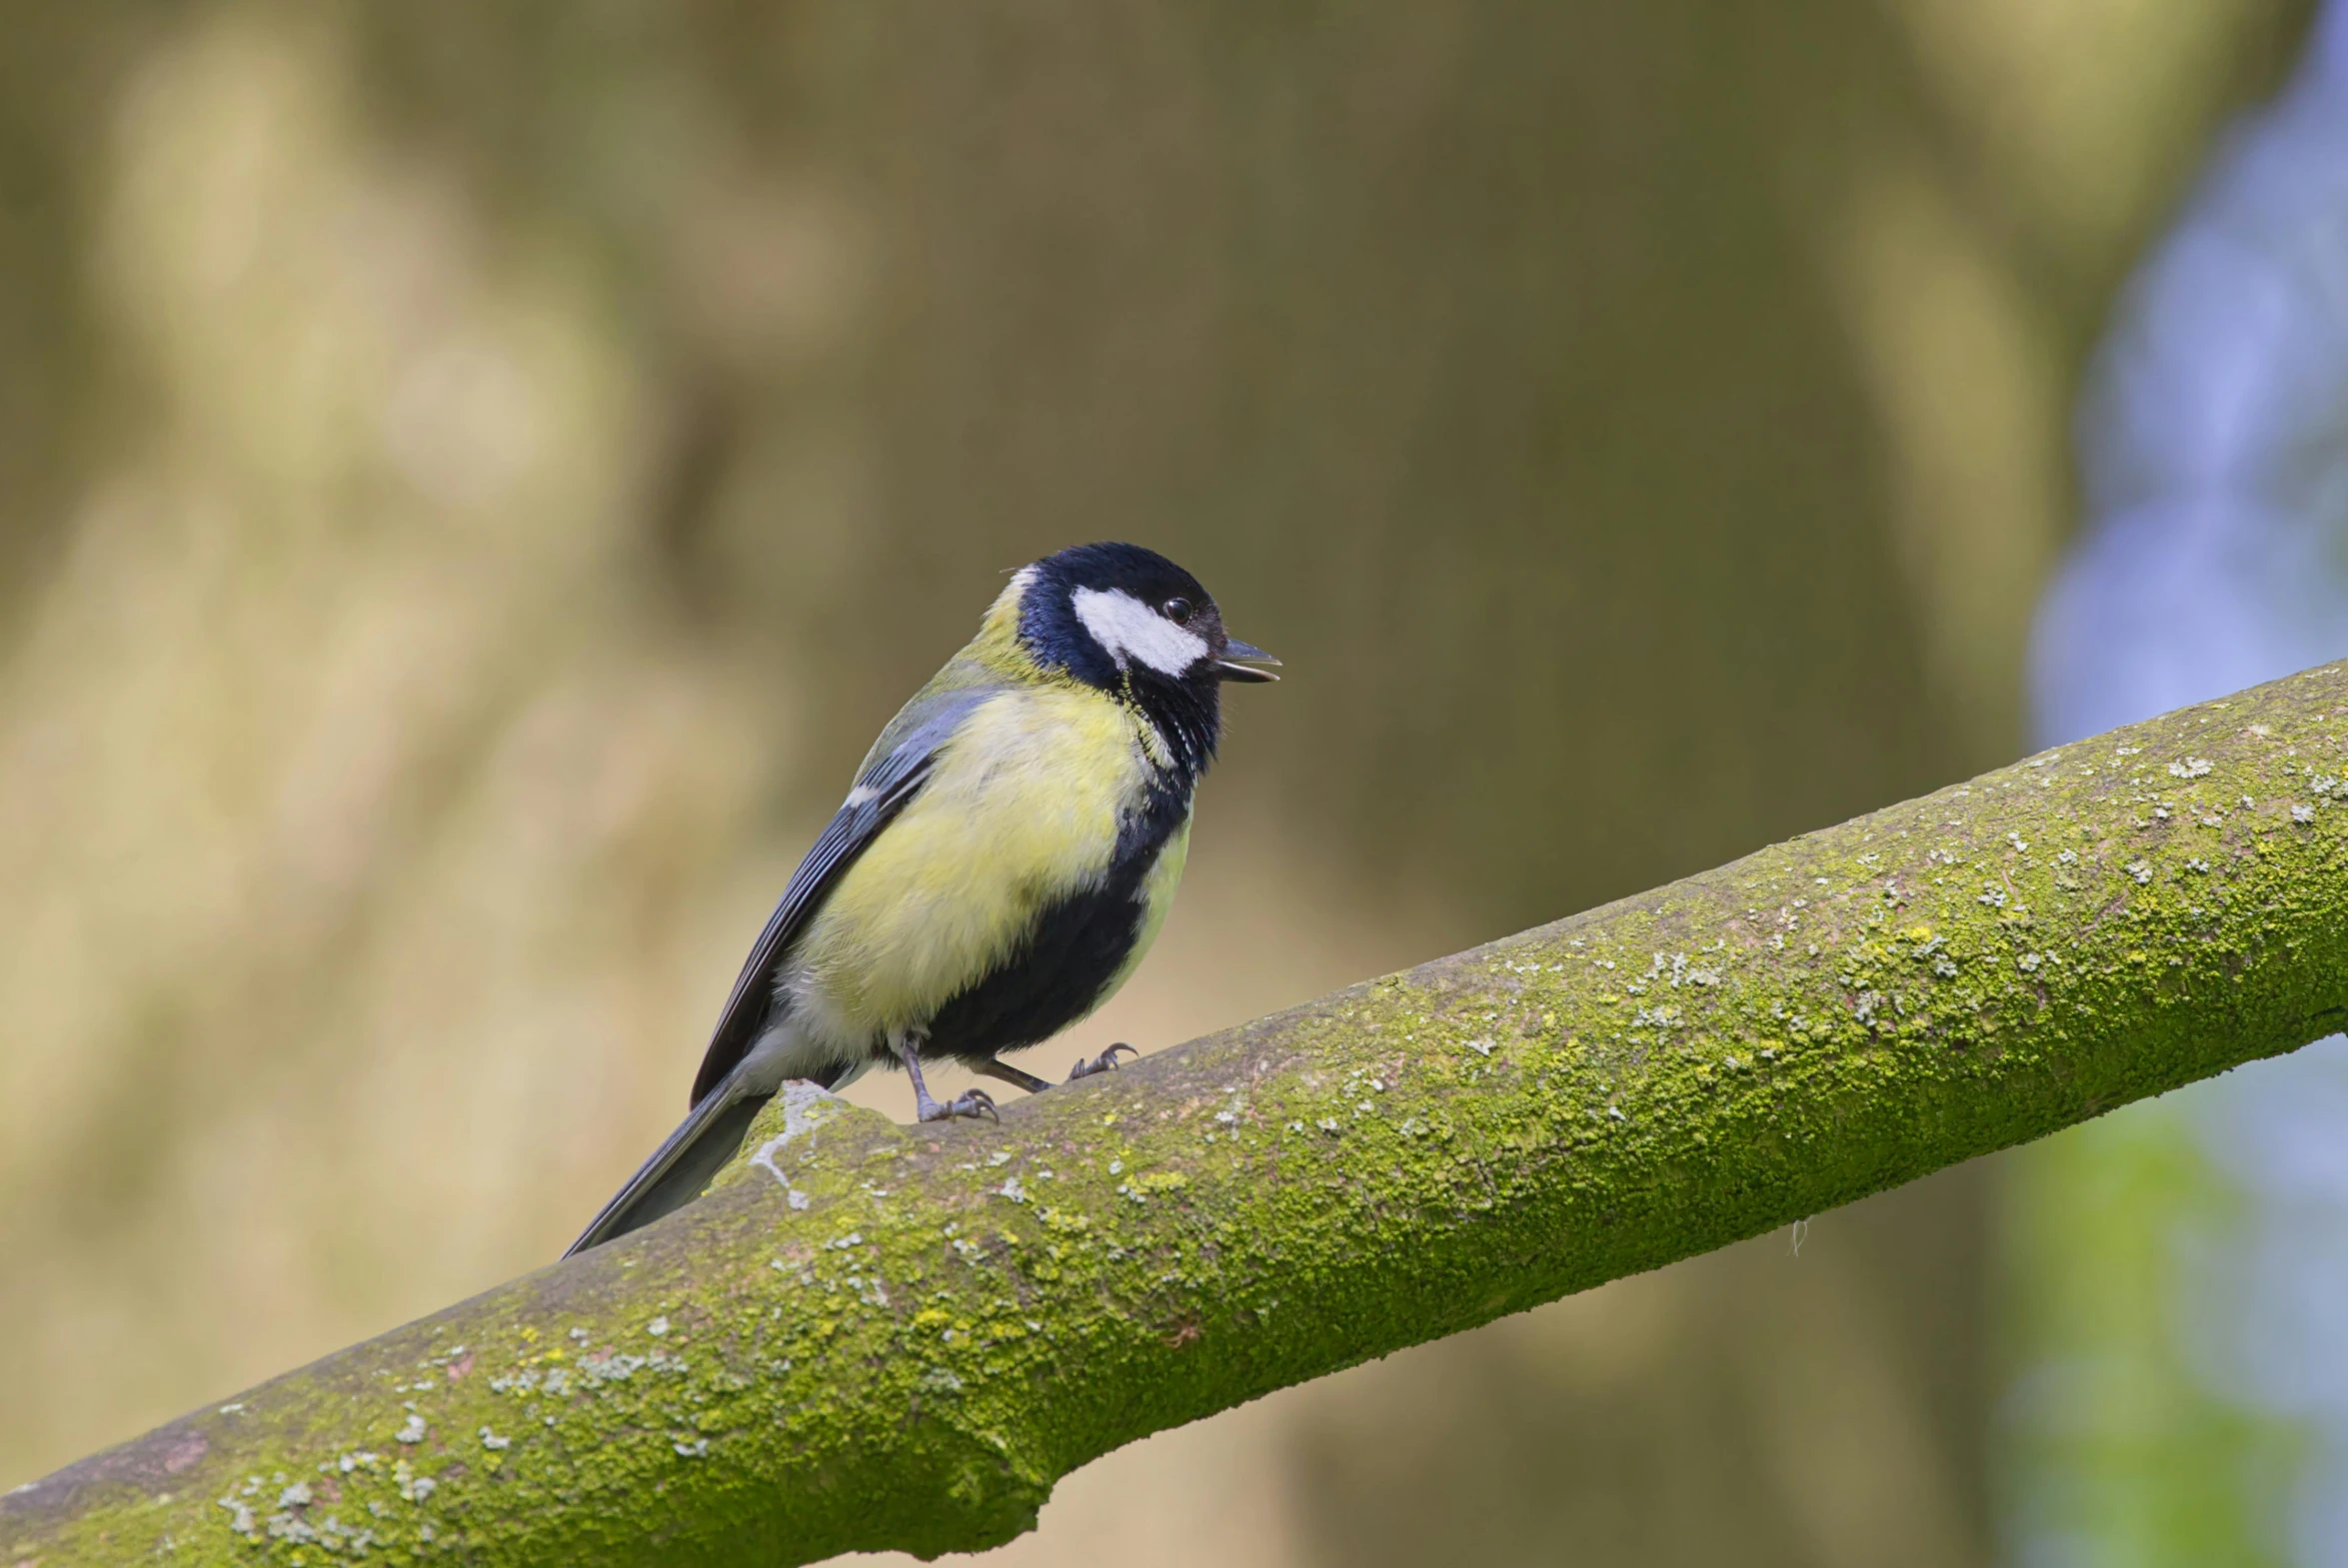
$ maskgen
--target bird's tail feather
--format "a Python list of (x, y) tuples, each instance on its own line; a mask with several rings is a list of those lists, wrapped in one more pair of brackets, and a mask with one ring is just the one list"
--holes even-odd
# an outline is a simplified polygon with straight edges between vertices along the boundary
[(693, 1201), (736, 1152), (753, 1120), (774, 1093), (740, 1092), (729, 1095), (730, 1085), (722, 1085), (699, 1104), (605, 1206), (563, 1255), (568, 1257), (643, 1226)]

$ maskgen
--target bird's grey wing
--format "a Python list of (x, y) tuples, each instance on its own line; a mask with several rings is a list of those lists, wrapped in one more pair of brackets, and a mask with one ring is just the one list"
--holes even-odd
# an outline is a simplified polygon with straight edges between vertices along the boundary
[(742, 967), (711, 1040), (693, 1086), (692, 1103), (698, 1107), (744, 1059), (767, 1023), (776, 971), (837, 880), (927, 783), (940, 751), (969, 713), (999, 690), (985, 685), (925, 690), (897, 717), (868, 757), (847, 799), (821, 833), (794, 874)]

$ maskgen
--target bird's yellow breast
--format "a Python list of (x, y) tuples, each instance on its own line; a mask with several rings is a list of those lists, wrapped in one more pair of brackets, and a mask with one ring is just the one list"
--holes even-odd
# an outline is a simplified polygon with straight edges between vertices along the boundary
[(1049, 687), (1008, 690), (990, 698), (957, 729), (919, 794), (846, 872), (808, 928), (785, 978), (806, 1023), (844, 1044), (923, 1024), (954, 996), (1008, 958), (1029, 932), (1039, 911), (1075, 891), (1101, 885), (1112, 865), (1122, 818), (1145, 788), (1149, 775), (1141, 722), (1117, 702), (1085, 689)]

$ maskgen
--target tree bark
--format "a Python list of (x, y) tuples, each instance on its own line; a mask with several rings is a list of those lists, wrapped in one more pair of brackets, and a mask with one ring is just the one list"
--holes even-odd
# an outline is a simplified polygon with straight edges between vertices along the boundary
[(851, 1549), (974, 1550), (1028, 1530), (1057, 1479), (1111, 1448), (1291, 1384), (1755, 1233), (2334, 1031), (2348, 1014), (2347, 667), (2329, 667), (2063, 749), (1615, 904), (1346, 990), (1010, 1107), (1001, 1122), (905, 1127), (799, 1084), (773, 1103), (706, 1198), (667, 1220), (188, 1416), (0, 1499), (0, 1563), (470, 1562), (479, 1564), (808, 1563)]

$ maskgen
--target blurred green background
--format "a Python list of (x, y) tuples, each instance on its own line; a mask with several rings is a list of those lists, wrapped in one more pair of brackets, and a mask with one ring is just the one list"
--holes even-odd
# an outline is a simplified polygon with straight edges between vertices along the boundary
[[(0, 1486), (550, 1259), (680, 1111), (706, 1029), (758, 922), (878, 725), (970, 631), (1006, 569), (1069, 542), (1130, 537), (1189, 565), (1290, 679), (1239, 699), (1169, 935), (1128, 994), (1076, 1038), (1165, 1044), (1343, 982), (1640, 889), (2016, 756), (2027, 619), (2072, 519), (2068, 410), (2112, 295), (2230, 114), (2273, 90), (2307, 20), (2288, 0), (1826, 0), (1812, 5), (776, 0), (414, 0), (401, 5), (84, 2), (14, 6), (0, 48)], [(1120, 1454), (1073, 1479), (1007, 1560), (1043, 1564), (1967, 1564), (1998, 1555), (1990, 1418), (2014, 1333), (2030, 1333), (2032, 1232), (2001, 1222), (2012, 1162), (1974, 1165), (1776, 1235), (1304, 1388)]]

